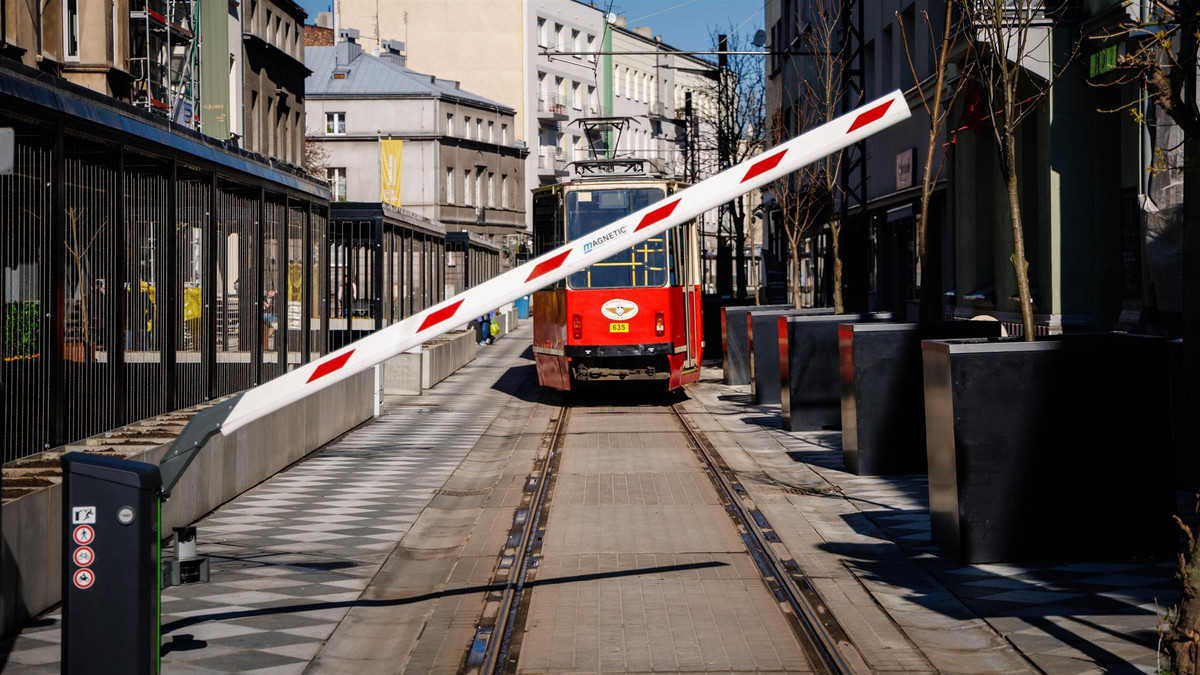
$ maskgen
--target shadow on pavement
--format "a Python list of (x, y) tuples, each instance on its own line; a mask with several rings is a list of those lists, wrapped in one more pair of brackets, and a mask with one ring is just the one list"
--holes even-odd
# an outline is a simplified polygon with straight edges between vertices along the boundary
[[(449, 597), (505, 590), (506, 586), (501, 584), (452, 589), (410, 597), (378, 600), (364, 599), (330, 602), (307, 603), (234, 611), (195, 615), (169, 622), (162, 626), (162, 634), (166, 635), (183, 628), (210, 621), (219, 621), (280, 614), (287, 614), (338, 608), (398, 606)], [(594, 573), (549, 579), (541, 579), (527, 583), (526, 588), (653, 574), (660, 574), (728, 566), (725, 562), (710, 561), (706, 562), (659, 566), (612, 572)]]

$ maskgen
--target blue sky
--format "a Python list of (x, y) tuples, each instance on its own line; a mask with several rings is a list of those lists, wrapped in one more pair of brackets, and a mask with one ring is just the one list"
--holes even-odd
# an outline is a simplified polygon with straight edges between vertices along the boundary
[[(731, 27), (739, 27), (737, 33), (742, 36), (742, 45), (748, 48), (755, 31), (763, 28), (763, 0), (594, 0), (594, 4), (601, 9), (612, 7), (612, 11), (627, 17), (629, 26), (651, 26), (656, 34), (662, 35), (666, 43), (680, 50), (706, 50), (712, 48), (711, 29), (719, 28), (723, 31)], [(317, 12), (330, 10), (331, 0), (298, 0), (300, 5), (309, 13), (308, 23), (314, 22)], [(477, 1), (510, 2), (516, 0), (470, 0)]]

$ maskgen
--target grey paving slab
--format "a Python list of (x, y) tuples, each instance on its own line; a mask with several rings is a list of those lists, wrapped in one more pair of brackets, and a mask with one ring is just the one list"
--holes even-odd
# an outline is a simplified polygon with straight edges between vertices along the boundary
[(666, 408), (629, 407), (599, 412), (574, 407), (562, 452), (537, 574), (532, 586), (527, 624), (517, 669), (523, 673), (617, 672), (806, 672), (810, 668), (778, 606), (770, 595), (710, 482)]
[(730, 463), (749, 473), (760, 471), (778, 485), (790, 487), (798, 562), (828, 574), (837, 571), (829, 556), (859, 579), (871, 596), (941, 670), (957, 672), (1014, 672), (1034, 669), (1050, 673), (1115, 672), (1154, 672), (1156, 667), (1157, 613), (1177, 600), (1176, 564), (1169, 560), (1128, 560), (963, 566), (940, 554), (930, 541), (926, 478), (922, 475), (858, 477), (843, 470), (839, 432), (786, 432), (780, 428), (777, 413), (750, 405), (742, 390), (707, 379), (689, 392), (710, 416), (708, 423), (729, 430), (737, 449), (720, 448)]

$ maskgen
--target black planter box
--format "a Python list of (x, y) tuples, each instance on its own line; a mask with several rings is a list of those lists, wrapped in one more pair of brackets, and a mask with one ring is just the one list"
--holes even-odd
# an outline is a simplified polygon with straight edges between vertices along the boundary
[(926, 469), (925, 426), (921, 341), (931, 339), (1000, 337), (1001, 324), (994, 321), (953, 321), (927, 324), (905, 323), (868, 323), (840, 324), (838, 331), (843, 459), (846, 470), (859, 475), (879, 475), (924, 473)]
[(1116, 334), (1071, 336), (1028, 343), (1012, 339), (926, 341), (923, 346), (930, 508), (933, 541), (964, 563), (1049, 559), (1097, 559), (1173, 553), (1177, 544), (1173, 519), (1175, 495), (1171, 472), (1168, 345), (1164, 338)]
[(749, 340), (750, 368), (749, 376), (752, 398), (755, 404), (778, 404), (780, 400), (780, 385), (779, 336), (776, 319), (781, 316), (833, 316), (833, 308), (805, 308), (778, 310), (754, 311), (747, 315), (747, 327)]
[(777, 320), (776, 326), (779, 354), (779, 376), (774, 385), (780, 388), (782, 426), (789, 430), (816, 430), (841, 428), (841, 399), (840, 368), (838, 348), (838, 328), (840, 324), (857, 323), (889, 322), (893, 315), (882, 313), (812, 316), (792, 316)]
[(730, 385), (742, 385), (750, 383), (749, 352), (749, 344), (746, 315), (751, 311), (788, 310), (792, 305), (765, 305), (761, 306), (720, 307), (721, 315), (722, 354), (724, 382)]

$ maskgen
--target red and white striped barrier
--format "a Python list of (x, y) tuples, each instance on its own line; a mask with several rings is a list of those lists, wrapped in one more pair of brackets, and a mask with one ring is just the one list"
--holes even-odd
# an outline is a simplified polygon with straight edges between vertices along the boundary
[(910, 117), (910, 111), (902, 93), (897, 91), (801, 135), (579, 239), (563, 245), (505, 273), (264, 384), (243, 393), (219, 427), (225, 436), (250, 422), (423, 343), (515, 299), (525, 296), (573, 273), (702, 214), (749, 191), (762, 186)]

